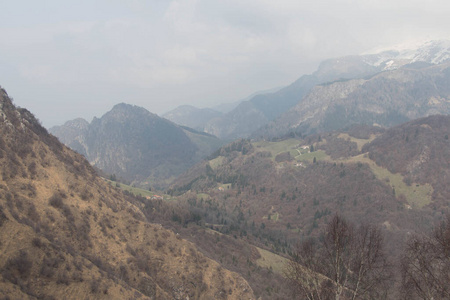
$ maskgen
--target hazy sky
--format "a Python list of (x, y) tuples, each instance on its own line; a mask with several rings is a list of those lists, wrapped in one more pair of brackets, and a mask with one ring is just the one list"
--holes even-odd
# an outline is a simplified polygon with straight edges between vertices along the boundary
[(145, 1), (135, 0), (44, 0), (40, 1), (0, 0), (0, 85), (5, 88), (16, 104), (31, 110), (47, 127), (61, 124), (70, 119), (82, 117), (90, 121), (95, 116), (100, 117), (115, 104), (123, 102), (142, 106), (155, 113), (161, 114), (182, 104), (190, 104), (201, 107), (239, 100), (257, 91), (287, 85), (302, 75), (312, 73), (322, 59), (365, 52), (373, 48), (411, 40), (450, 37), (450, 2), (446, 0), (404, 0), (400, 1), (352, 0), (302, 1), (274, 0), (149, 0)]

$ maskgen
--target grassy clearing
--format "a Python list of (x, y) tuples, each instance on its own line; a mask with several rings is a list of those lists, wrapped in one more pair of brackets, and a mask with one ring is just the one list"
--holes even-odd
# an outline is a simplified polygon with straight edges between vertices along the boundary
[(286, 140), (277, 142), (263, 141), (255, 142), (253, 145), (258, 149), (263, 151), (267, 151), (271, 152), (273, 158), (277, 155), (284, 152), (290, 152), (293, 157), (299, 154), (296, 150), (295, 150), (299, 144), (299, 141), (295, 139), (288, 139)]
[(295, 157), (297, 161), (300, 161), (305, 162), (303, 161), (313, 162), (314, 158), (315, 157), (316, 157), (316, 161), (329, 161), (332, 159), (322, 150), (317, 150), (317, 151), (306, 153)]
[(123, 190), (125, 190), (137, 196), (147, 197), (147, 196), (151, 197), (151, 196), (155, 195), (155, 193), (147, 190), (135, 187), (129, 186), (131, 185), (126, 185), (122, 183), (117, 182), (106, 179), (104, 180), (113, 186), (118, 187)]
[(164, 201), (170, 201), (177, 200), (176, 198), (169, 195), (156, 192), (154, 192), (139, 188), (113, 181), (107, 179), (103, 179), (107, 182), (113, 186), (120, 188), (121, 190), (125, 190), (131, 193), (136, 196), (147, 197), (151, 197), (155, 195), (158, 195), (163, 196)]
[(256, 248), (259, 252), (261, 256), (256, 262), (258, 266), (270, 269), (274, 272), (278, 274), (283, 275), (283, 271), (288, 259), (285, 258), (279, 255), (273, 253), (269, 251), (256, 247)]
[[(268, 216), (263, 216), (263, 219), (267, 219), (269, 221), (276, 222), (280, 220), (280, 214), (277, 212), (273, 213), (269, 213)], [(270, 221), (269, 218), (269, 214), (270, 216)]]
[(273, 213), (275, 214), (271, 214), (271, 218), (270, 220), (275, 222), (279, 221), (280, 217), (279, 213)]
[(225, 183), (227, 184), (222, 184), (218, 186), (221, 187), (225, 190), (231, 189), (231, 184), (229, 183)]
[(271, 220), (275, 221), (275, 222), (279, 221), (280, 217), (279, 213), (276, 213), (271, 216)]
[(222, 156), (220, 156), (216, 158), (209, 161), (209, 164), (212, 169), (215, 170), (225, 162), (226, 158)]
[[(313, 162), (315, 156), (317, 161), (324, 160), (332, 160), (324, 151), (320, 150), (312, 152), (309, 152), (309, 146), (306, 150), (299, 146), (299, 141), (295, 139), (289, 139), (284, 141), (276, 142), (262, 141), (254, 143), (254, 146), (258, 149), (263, 151), (267, 151), (271, 152), (273, 160), (278, 154), (285, 152), (289, 152), (292, 158), (296, 159), (294, 160), (305, 162), (303, 161)], [(318, 142), (314, 145), (317, 146)], [(326, 143), (324, 141), (320, 143)]]
[(347, 161), (355, 162), (359, 162), (366, 163), (371, 167), (372, 171), (378, 179), (382, 180), (390, 184), (397, 195), (403, 194), (411, 207), (412, 208), (421, 208), (431, 202), (431, 198), (433, 191), (433, 187), (429, 184), (421, 185), (414, 183), (409, 186), (403, 181), (404, 177), (400, 174), (394, 174), (390, 172), (386, 169), (375, 164), (376, 163), (363, 155), (359, 155), (351, 158)]
[[(224, 234), (220, 232), (206, 227), (205, 230), (206, 233), (219, 236), (225, 235)], [(205, 226), (211, 226), (211, 225), (217, 228), (221, 228), (225, 225), (215, 224), (205, 223)]]
[[(273, 160), (277, 154), (288, 151), (298, 162), (313, 162), (315, 157), (317, 161), (340, 162), (359, 162), (368, 164), (377, 178), (389, 184), (397, 196), (403, 195), (412, 209), (421, 208), (430, 203), (433, 190), (432, 186), (428, 184), (422, 185), (414, 183), (409, 186), (403, 181), (404, 177), (400, 174), (393, 174), (386, 169), (377, 165), (371, 160), (363, 155), (359, 155), (345, 160), (334, 160), (322, 150), (318, 150), (313, 152), (309, 152), (309, 148), (305, 149), (299, 146), (299, 141), (295, 139), (290, 139), (278, 142), (260, 141), (253, 144), (256, 148), (262, 151), (271, 151)], [(359, 150), (366, 144), (374, 140), (379, 135), (371, 135), (369, 139), (358, 139), (350, 136), (342, 132), (338, 137), (342, 139), (349, 140), (356, 143)], [(315, 149), (320, 144), (326, 143), (325, 138), (319, 143), (314, 143)], [(279, 216), (272, 215), (270, 220), (276, 221)]]
[(197, 194), (197, 200), (202, 200), (200, 199), (206, 200), (210, 198), (210, 195), (209, 195), (205, 193), (201, 193)]
[(369, 143), (375, 139), (378, 135), (376, 135), (372, 134), (369, 139), (360, 139), (353, 137), (350, 136), (346, 133), (342, 133), (338, 135), (338, 139), (339, 138), (346, 140), (349, 140), (356, 143), (359, 151), (361, 151), (362, 147), (366, 144)]

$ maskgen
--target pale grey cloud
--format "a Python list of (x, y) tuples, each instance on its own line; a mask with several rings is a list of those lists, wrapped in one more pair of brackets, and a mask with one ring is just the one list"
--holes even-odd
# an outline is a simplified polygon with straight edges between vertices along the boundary
[(244, 0), (175, 0), (169, 1), (119, 0), (63, 1), (51, 0), (42, 2), (19, 0), (1, 4), (0, 17), (0, 83), (16, 100), (16, 104), (30, 108), (48, 127), (79, 116), (89, 119), (101, 115), (118, 102), (127, 102), (143, 106), (156, 113), (161, 113), (182, 104), (188, 103), (199, 106), (208, 106), (223, 102), (234, 101), (256, 91), (288, 84), (303, 74), (312, 72), (321, 60), (331, 57), (361, 53), (373, 48), (411, 40), (450, 37), (450, 6), (444, 1), (422, 1), (336, 0), (332, 1)]

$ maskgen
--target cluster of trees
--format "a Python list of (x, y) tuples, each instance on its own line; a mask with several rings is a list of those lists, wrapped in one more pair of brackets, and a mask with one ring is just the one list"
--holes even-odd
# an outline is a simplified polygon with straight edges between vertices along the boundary
[(409, 239), (404, 255), (401, 262), (402, 288), (402, 293), (405, 299), (450, 299), (450, 214), (445, 221), (435, 228), (430, 236), (414, 236)]
[[(365, 225), (355, 226), (336, 214), (327, 225), (320, 239), (308, 239), (298, 245), (285, 269), (286, 276), (290, 281), (293, 294), (300, 299), (381, 299), (392, 298), (392, 294), (395, 289), (396, 269), (394, 264), (389, 261), (384, 249), (383, 235), (380, 229), (371, 225)], [(400, 298), (407, 299), (450, 299), (450, 216), (437, 227), (430, 236), (412, 235), (408, 241), (401, 259), (400, 268), (401, 279), (399, 283)]]

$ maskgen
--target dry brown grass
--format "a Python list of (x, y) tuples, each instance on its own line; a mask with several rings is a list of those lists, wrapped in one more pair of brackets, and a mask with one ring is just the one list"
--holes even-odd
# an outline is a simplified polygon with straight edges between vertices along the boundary
[[(14, 120), (15, 127), (6, 127), (0, 123), (0, 166), (4, 173), (0, 177), (0, 205), (2, 222), (0, 226), (0, 289), (4, 295), (14, 299), (32, 297), (55, 299), (135, 299), (139, 298), (162, 299), (192, 298), (199, 299), (219, 299), (225, 291), (229, 299), (253, 299), (253, 293), (247, 282), (238, 275), (223, 268), (200, 253), (193, 244), (177, 237), (174, 233), (157, 225), (148, 223), (142, 211), (143, 203), (127, 196), (98, 177), (84, 158), (60, 144), (41, 129), (35, 120)], [(18, 157), (11, 149), (16, 138), (25, 141), (26, 151), (18, 151), (22, 154)], [(8, 111), (6, 115), (16, 116)]]

